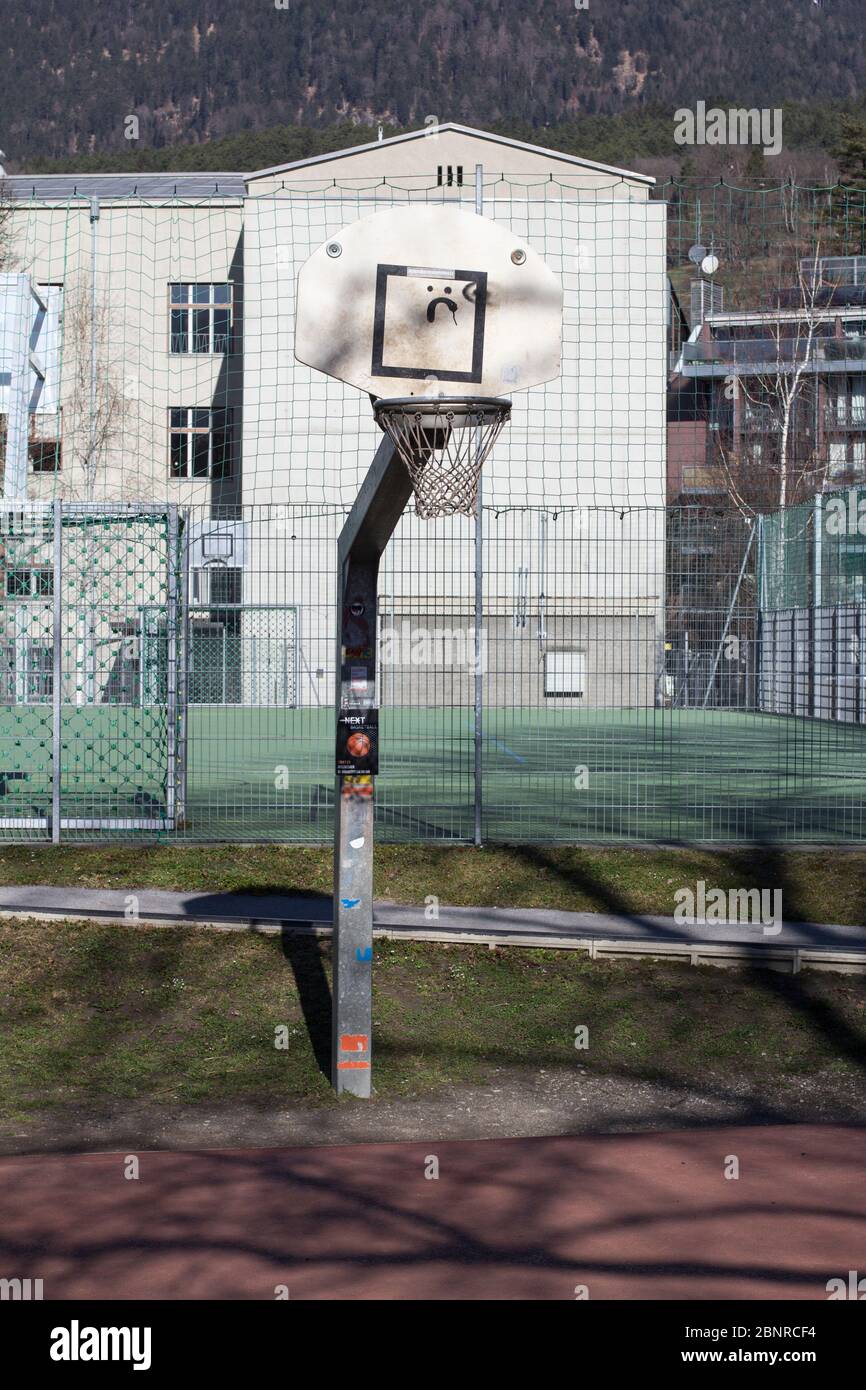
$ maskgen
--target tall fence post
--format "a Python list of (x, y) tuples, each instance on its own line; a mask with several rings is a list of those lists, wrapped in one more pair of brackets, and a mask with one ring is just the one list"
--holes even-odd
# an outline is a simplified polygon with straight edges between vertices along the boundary
[[(474, 534), (474, 653), (475, 657), (474, 692), (474, 844), (479, 847), (482, 842), (482, 819), (483, 809), (482, 786), (483, 765), (482, 752), (483, 720), (483, 543), (484, 539), (482, 477), (479, 472), (476, 496)], [(475, 167), (475, 213), (483, 216), (483, 165), (479, 163)]]
[(188, 721), (190, 646), (189, 548), (190, 515), (187, 510), (181, 514), (181, 527), (178, 586), (180, 613), (178, 649), (179, 653), (178, 686), (178, 747), (177, 751), (178, 769), (177, 780), (176, 825), (182, 829), (186, 818), (188, 751), (189, 726)]
[(61, 834), (62, 722), (62, 586), (63, 579), (62, 564), (62, 503), (58, 500), (53, 503), (53, 640), (52, 663), (52, 802), (51, 835), (53, 844), (59, 843)]
[(166, 817), (168, 829), (175, 829), (177, 806), (178, 742), (178, 701), (179, 597), (179, 540), (178, 507), (172, 504), (169, 508), (168, 534), (167, 611), (167, 762)]

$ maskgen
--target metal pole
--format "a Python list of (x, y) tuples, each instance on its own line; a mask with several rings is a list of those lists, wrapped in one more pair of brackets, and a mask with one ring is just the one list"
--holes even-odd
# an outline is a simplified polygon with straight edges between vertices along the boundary
[(822, 606), (823, 578), (823, 516), (822, 497), (817, 493), (814, 500), (813, 527), (813, 563), (814, 567), (812, 605), (813, 657), (813, 685), (811, 714), (820, 716), (822, 705), (823, 681), (823, 629)]
[(95, 197), (90, 202), (91, 251), (90, 318), (90, 413), (89, 480), (90, 490), (89, 501), (93, 496), (93, 474), (96, 445), (97, 359), (97, 285), (96, 281), (97, 269), (98, 233), (97, 224), (100, 217), (100, 206), (99, 199)]
[(178, 563), (179, 541), (178, 510), (175, 504), (169, 507), (168, 526), (167, 625), (167, 689), (166, 693), (167, 715), (167, 767), (166, 812), (167, 828), (174, 829), (176, 815), (177, 785), (177, 727), (176, 723), (178, 711), (177, 695), (178, 675)]
[[(90, 298), (89, 435), (85, 492), (88, 503), (95, 501), (96, 485), (97, 421), (97, 295), (98, 225), (100, 214), (99, 198), (95, 197), (90, 200)], [(97, 704), (97, 672), (96, 667), (97, 615), (94, 603), (87, 606), (85, 613), (85, 637), (84, 704)], [(95, 548), (92, 539), (97, 522), (92, 519), (84, 524), (82, 533), (85, 541), (85, 559), (88, 569), (95, 568)]]
[(684, 675), (683, 698), (683, 708), (689, 708), (689, 675), (690, 661), (689, 638), (688, 628), (684, 632)]
[(51, 823), (52, 841), (55, 845), (60, 842), (61, 822), (62, 726), (62, 503), (55, 500), (53, 520), (53, 648), (52, 721), (52, 818)]
[(181, 529), (181, 540), (179, 590), (180, 612), (178, 694), (179, 707), (178, 728), (178, 787), (176, 817), (178, 825), (186, 820), (188, 753), (189, 643), (189, 519), (187, 514)]
[(766, 624), (765, 619), (765, 538), (763, 514), (757, 517), (758, 539), (757, 566), (757, 603), (754, 669), (754, 683), (756, 708), (762, 712), (766, 712), (767, 697), (765, 683), (764, 645)]
[[(372, 1089), (372, 991), (374, 779), (378, 768), (376, 687), (377, 623), (377, 583), (380, 558), (412, 492), (409, 477), (390, 439), (384, 439), (339, 537), (336, 594), (337, 611), (335, 665), (337, 747), (335, 789), (334, 893), (332, 1040), (332, 1082), (335, 1090), (367, 1099)], [(352, 732), (367, 734), (369, 753), (361, 753)]]
[[(479, 848), (482, 843), (483, 796), (482, 789), (483, 763), (483, 684), (482, 667), (483, 633), (483, 549), (484, 536), (482, 476), (479, 472), (476, 495), (474, 526), (474, 645), (475, 661), (474, 684), (474, 844)], [(483, 165), (479, 163), (475, 167), (475, 213), (483, 216)], [(480, 446), (480, 431), (476, 430), (476, 451)]]
[(823, 579), (823, 548), (822, 544), (823, 512), (821, 495), (817, 494), (814, 499), (814, 512), (813, 531), (814, 553), (813, 606), (817, 608), (822, 605)]
[[(332, 1061), (334, 1090), (368, 1099), (372, 1085), (372, 966), (374, 790), (373, 776), (338, 774), (336, 780), (334, 875), (333, 1024)], [(337, 720), (347, 711), (373, 710), (375, 700), (376, 602), (378, 558), (364, 564), (350, 560), (338, 570)]]

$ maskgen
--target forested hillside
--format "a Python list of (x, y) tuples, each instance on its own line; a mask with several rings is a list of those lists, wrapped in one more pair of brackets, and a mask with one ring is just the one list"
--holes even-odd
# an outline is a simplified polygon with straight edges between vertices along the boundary
[(136, 157), (180, 143), (195, 145), (248, 131), (298, 125), (322, 129), (341, 123), (368, 128), (380, 120), (395, 128), (421, 124), (429, 116), (471, 124), (536, 130), (610, 113), (667, 110), (702, 99), (740, 104), (852, 102), (866, 92), (865, 0), (624, 0), (592, 0), (582, 11), (570, 0), (338, 0), (149, 0), (145, 7), (130, 0), (38, 0), (0, 0), (0, 141), (14, 168), (33, 167), (37, 159), (131, 152), (124, 121), (137, 116)]

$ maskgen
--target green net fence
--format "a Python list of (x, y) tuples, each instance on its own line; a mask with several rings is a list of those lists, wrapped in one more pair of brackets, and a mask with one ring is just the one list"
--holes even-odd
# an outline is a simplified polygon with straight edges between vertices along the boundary
[(332, 832), (335, 541), (380, 439), (367, 398), (293, 360), (297, 272), (313, 250), (347, 223), (389, 205), (450, 200), (509, 226), (546, 259), (565, 289), (562, 375), (515, 398), (513, 416), (484, 471), (482, 530), (464, 517), (424, 523), (407, 511), (387, 552), (381, 578), (379, 834), (386, 840), (859, 841), (866, 835), (866, 623), (861, 612), (866, 554), (866, 265), (864, 194), (855, 189), (666, 184), (590, 166), (542, 177), (482, 170), (480, 182), (418, 175), (335, 177), (317, 168), (256, 175), (137, 175), (9, 179), (0, 196), (11, 232), (0, 253), (0, 836), (17, 839), (172, 838), (327, 842)]

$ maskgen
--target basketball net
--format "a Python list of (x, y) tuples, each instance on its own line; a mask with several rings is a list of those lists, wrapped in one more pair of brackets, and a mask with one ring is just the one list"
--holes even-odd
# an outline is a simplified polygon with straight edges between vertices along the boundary
[(411, 397), (395, 399), (380, 399), (374, 402), (374, 413), (377, 423), (390, 437), (411, 478), (415, 499), (416, 514), (424, 520), (459, 513), (475, 515), (478, 482), (482, 468), (511, 410), (511, 401), (500, 398), (433, 398)]

